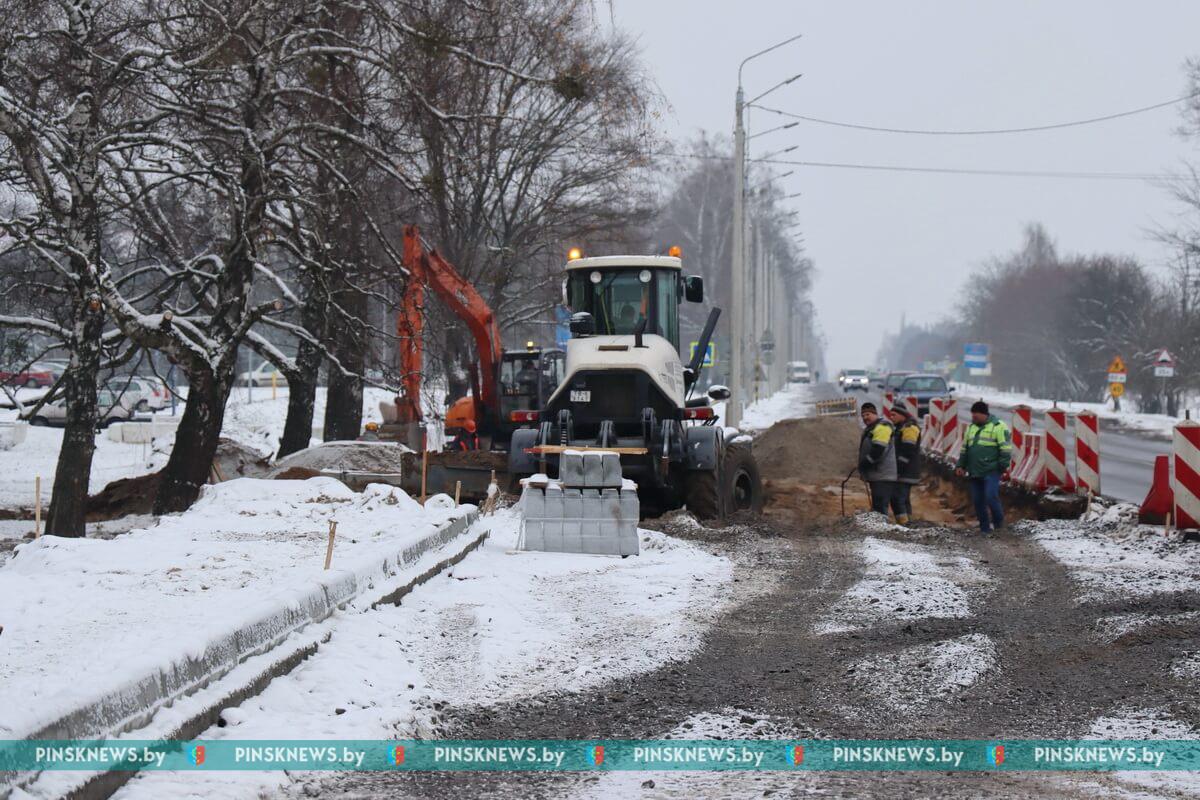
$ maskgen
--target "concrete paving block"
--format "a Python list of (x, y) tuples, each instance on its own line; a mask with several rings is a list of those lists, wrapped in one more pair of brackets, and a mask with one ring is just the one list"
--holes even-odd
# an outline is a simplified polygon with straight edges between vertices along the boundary
[(586, 486), (585, 465), (585, 459), (583, 451), (566, 450), (561, 453), (559, 464), (559, 478), (564, 487), (581, 487)]
[(636, 490), (622, 489), (620, 493), (621, 517), (624, 520), (634, 520), (635, 522), (640, 519), (640, 505)]
[(545, 489), (543, 516), (545, 519), (556, 520), (561, 520), (564, 516), (565, 509), (564, 504), (564, 492), (561, 486), (551, 484)]
[(583, 465), (584, 463), (584, 486), (594, 488), (603, 486), (603, 464), (602, 453), (593, 451), (584, 453)]
[(529, 486), (525, 486), (522, 491), (520, 502), (520, 513), (527, 519), (539, 519), (546, 517), (546, 495), (545, 490)]
[(546, 549), (545, 542), (543, 524), (541, 521), (526, 520), (524, 531), (523, 549), (528, 550), (542, 551)]
[(546, 519), (543, 524), (543, 545), (545, 551), (552, 552), (563, 552), (563, 521), (560, 519)]
[(621, 487), (623, 479), (619, 454), (610, 452), (601, 453), (602, 471), (602, 481), (599, 485), (603, 487), (610, 487), (617, 488)]

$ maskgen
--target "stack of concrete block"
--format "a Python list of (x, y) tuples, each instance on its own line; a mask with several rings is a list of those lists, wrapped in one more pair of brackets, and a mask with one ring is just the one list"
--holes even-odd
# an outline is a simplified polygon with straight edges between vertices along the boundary
[(618, 453), (604, 451), (567, 451), (560, 456), (560, 478), (554, 481), (540, 475), (525, 479), (519, 507), (522, 519), (521, 549), (538, 551), (617, 555), (633, 555), (639, 552), (637, 529), (640, 511), (635, 482), (623, 480)]

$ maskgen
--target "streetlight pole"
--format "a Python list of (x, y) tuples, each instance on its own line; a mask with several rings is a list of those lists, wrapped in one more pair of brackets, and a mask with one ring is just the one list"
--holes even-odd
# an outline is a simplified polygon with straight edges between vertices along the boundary
[[(743, 369), (744, 349), (747, 339), (745, 328), (745, 252), (744, 248), (745, 184), (745, 151), (746, 137), (744, 124), (745, 98), (742, 82), (742, 71), (747, 62), (801, 38), (796, 35), (747, 57), (739, 64), (735, 108), (734, 147), (734, 176), (731, 301), (732, 307), (730, 335), (731, 365), (730, 384), (731, 396), (727, 404), (726, 424), (735, 427), (739, 424), (747, 393)], [(768, 92), (795, 79), (791, 78), (771, 88)]]

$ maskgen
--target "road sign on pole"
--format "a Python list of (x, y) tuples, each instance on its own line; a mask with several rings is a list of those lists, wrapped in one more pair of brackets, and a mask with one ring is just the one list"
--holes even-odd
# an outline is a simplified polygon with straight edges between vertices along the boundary
[(1159, 352), (1154, 361), (1154, 373), (1155, 377), (1166, 378), (1174, 377), (1175, 369), (1176, 365), (1174, 357), (1164, 348)]

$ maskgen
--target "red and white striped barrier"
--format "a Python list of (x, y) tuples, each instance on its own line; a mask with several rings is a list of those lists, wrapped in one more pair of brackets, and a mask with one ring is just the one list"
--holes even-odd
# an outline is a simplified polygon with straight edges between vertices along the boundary
[(1177, 529), (1193, 529), (1200, 528), (1200, 423), (1188, 419), (1176, 425), (1173, 435), (1173, 454), (1174, 476), (1173, 482), (1174, 504), (1174, 524)]
[(894, 392), (884, 392), (882, 396), (882, 403), (883, 407), (880, 413), (885, 414), (890, 411), (894, 404)]
[(1032, 431), (1032, 408), (1027, 405), (1018, 405), (1013, 407), (1012, 424), (1012, 443), (1013, 447), (1010, 474), (1015, 475), (1024, 458), (1027, 444), (1026, 438)]
[(1084, 411), (1076, 416), (1075, 423), (1077, 488), (1080, 493), (1098, 495), (1100, 490), (1099, 440), (1098, 417), (1094, 412)]
[(961, 436), (962, 428), (958, 415), (958, 401), (954, 398), (946, 398), (943, 402), (943, 409), (941, 431), (936, 447), (937, 451), (947, 455)]
[(906, 411), (914, 420), (919, 419), (919, 405), (918, 398), (914, 396), (908, 396), (903, 398), (903, 406)]
[(1043, 491), (1046, 487), (1046, 470), (1043, 447), (1044, 435), (1031, 433), (1025, 438), (1026, 450), (1025, 455), (1019, 468), (1012, 476), (1012, 481), (1034, 491)]
[(928, 425), (928, 433), (922, 440), (923, 449), (930, 451), (936, 450), (938, 442), (941, 436), (941, 431), (944, 408), (944, 398), (932, 398), (930, 402), (929, 411), (925, 419)]
[[(958, 425), (950, 435), (950, 440), (944, 455), (951, 464), (956, 463), (960, 455), (963, 445), (965, 433), (965, 426)], [(944, 437), (943, 442), (947, 441)]]
[(1045, 466), (1045, 479), (1048, 487), (1059, 487), (1068, 492), (1074, 491), (1074, 482), (1067, 465), (1067, 444), (1066, 411), (1059, 409), (1051, 409), (1045, 413), (1045, 441), (1043, 450)]

